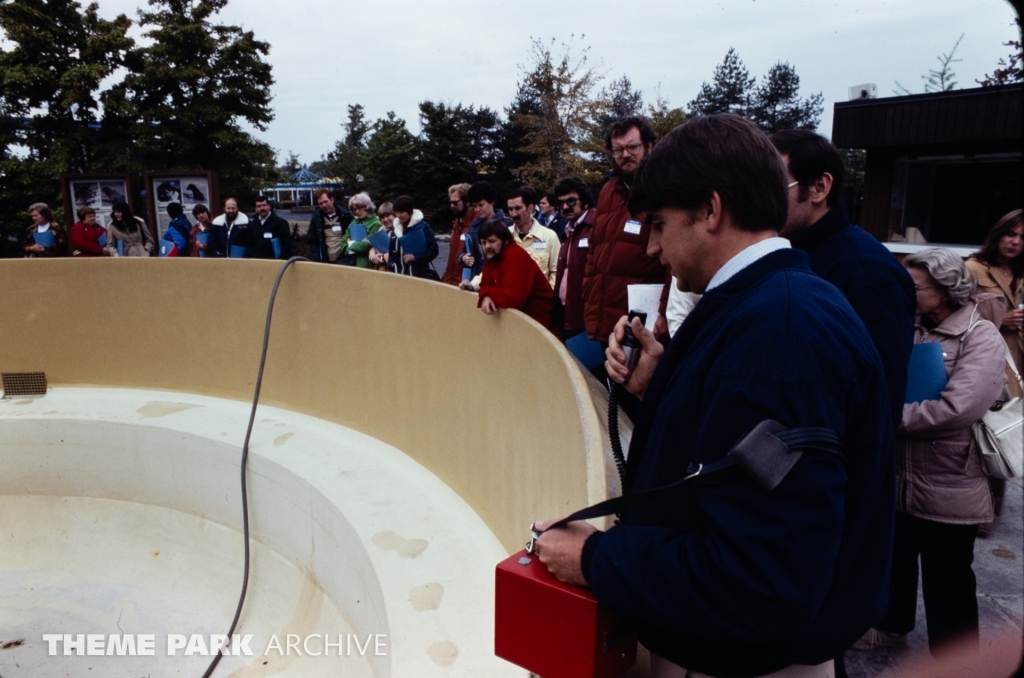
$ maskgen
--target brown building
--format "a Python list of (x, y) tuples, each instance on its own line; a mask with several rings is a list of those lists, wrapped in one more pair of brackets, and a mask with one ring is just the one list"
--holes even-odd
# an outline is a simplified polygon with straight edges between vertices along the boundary
[(832, 139), (837, 147), (867, 150), (860, 225), (884, 242), (896, 234), (904, 236), (909, 228), (916, 228), (928, 242), (977, 245), (1002, 214), (1021, 207), (1024, 179), (1022, 168), (1022, 84), (877, 99), (861, 99), (835, 104)]

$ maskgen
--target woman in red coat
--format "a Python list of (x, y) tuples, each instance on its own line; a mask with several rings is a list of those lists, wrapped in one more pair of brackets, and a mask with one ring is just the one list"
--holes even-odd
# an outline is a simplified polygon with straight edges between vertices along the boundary
[(96, 224), (96, 213), (90, 206), (79, 207), (76, 213), (79, 221), (72, 226), (69, 233), (70, 247), (72, 256), (78, 257), (103, 256), (109, 254), (105, 249), (107, 235), (106, 229)]

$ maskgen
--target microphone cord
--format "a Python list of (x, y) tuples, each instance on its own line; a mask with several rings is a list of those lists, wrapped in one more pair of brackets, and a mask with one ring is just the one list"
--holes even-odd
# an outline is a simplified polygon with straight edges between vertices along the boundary
[[(269, 341), (272, 316), (276, 295), (284, 273), (291, 264), (298, 261), (310, 261), (307, 257), (295, 256), (286, 261), (277, 274), (268, 305), (261, 354), (253, 398), (252, 407), (244, 439), (240, 466), (241, 478), (241, 495), (243, 519), (244, 554), (244, 571), (241, 591), (234, 616), (227, 634), (229, 641), (232, 637), (238, 623), (248, 588), (250, 565), (249, 524), (246, 473), (250, 439), (257, 410)], [(220, 661), (222, 654), (219, 649), (201, 678), (210, 678)]]

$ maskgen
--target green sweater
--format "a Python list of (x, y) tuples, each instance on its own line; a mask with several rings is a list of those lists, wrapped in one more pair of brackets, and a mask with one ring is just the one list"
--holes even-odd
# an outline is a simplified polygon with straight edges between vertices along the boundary
[[(372, 268), (370, 261), (369, 254), (372, 247), (367, 240), (354, 242), (347, 246), (347, 253), (356, 255), (356, 266), (363, 268)], [(368, 237), (378, 231), (382, 225), (379, 219), (376, 215), (371, 215), (364, 219), (353, 220), (346, 229), (343, 235), (342, 241), (347, 243), (350, 238), (351, 224), (365, 224)]]

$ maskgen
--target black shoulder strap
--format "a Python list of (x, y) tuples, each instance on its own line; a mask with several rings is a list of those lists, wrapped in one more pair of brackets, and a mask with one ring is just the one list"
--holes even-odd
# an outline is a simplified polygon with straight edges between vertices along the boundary
[[(665, 486), (612, 498), (575, 512), (547, 527), (545, 531), (563, 526), (568, 523), (616, 514), (670, 494), (689, 480), (734, 466), (740, 467), (769, 491), (774, 489), (799, 459), (804, 451), (832, 454), (844, 459), (843, 441), (830, 429), (821, 427), (806, 427), (789, 429), (774, 420), (764, 420), (734, 446), (724, 458), (708, 464), (691, 464), (683, 478)], [(534, 540), (539, 534), (534, 531)]]

